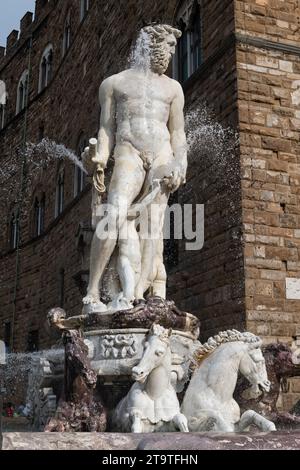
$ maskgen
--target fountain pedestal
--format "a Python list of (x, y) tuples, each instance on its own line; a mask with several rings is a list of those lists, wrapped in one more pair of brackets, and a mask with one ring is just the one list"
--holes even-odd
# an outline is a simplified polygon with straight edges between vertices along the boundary
[[(91, 402), (97, 394), (97, 408), (101, 404), (109, 416), (119, 402), (126, 394), (134, 381), (131, 377), (132, 370), (140, 361), (143, 354), (145, 339), (153, 323), (158, 323), (166, 328), (172, 329), (170, 340), (172, 359), (172, 383), (177, 393), (182, 392), (189, 377), (189, 365), (195, 349), (199, 347), (199, 322), (197, 318), (190, 314), (178, 310), (173, 302), (157, 298), (150, 298), (147, 302), (137, 303), (133, 309), (124, 311), (101, 313), (96, 313), (67, 318), (65, 312), (61, 309), (54, 309), (49, 312), (48, 319), (51, 326), (59, 329), (63, 334), (66, 352), (65, 365), (65, 380), (63, 404), (59, 406), (58, 414), (47, 429), (55, 431), (59, 430), (61, 425), (60, 421), (63, 415), (63, 426), (65, 428), (71, 408), (72, 421), (75, 407), (79, 414), (80, 403), (86, 401), (87, 393)], [(78, 381), (83, 382), (83, 388), (78, 386)]]

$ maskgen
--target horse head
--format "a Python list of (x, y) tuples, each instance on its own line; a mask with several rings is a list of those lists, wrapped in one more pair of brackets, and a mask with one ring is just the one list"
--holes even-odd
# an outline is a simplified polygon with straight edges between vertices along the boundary
[(169, 355), (169, 359), (171, 362), (170, 337), (173, 331), (170, 329), (166, 329), (157, 324), (153, 324), (146, 339), (144, 346), (143, 356), (139, 364), (132, 369), (132, 376), (135, 381), (142, 383), (144, 383), (151, 372), (158, 367), (163, 364), (166, 359), (167, 355)]
[(265, 359), (262, 352), (261, 348), (261, 344), (257, 344), (247, 343), (245, 352), (242, 357), (240, 362), (239, 369), (241, 373), (250, 383), (252, 385), (251, 390), (252, 395), (260, 395), (261, 391), (269, 392), (271, 387), (271, 383), (268, 378)]

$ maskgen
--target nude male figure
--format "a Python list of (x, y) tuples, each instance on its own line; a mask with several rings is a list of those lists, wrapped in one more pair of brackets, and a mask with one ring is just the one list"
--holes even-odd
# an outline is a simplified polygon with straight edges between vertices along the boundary
[[(149, 37), (150, 51), (150, 70), (140, 66), (133, 67), (105, 80), (100, 87), (101, 120), (96, 154), (92, 160), (99, 175), (105, 168), (109, 157), (113, 154), (115, 162), (107, 198), (108, 210), (107, 218), (113, 222), (108, 224), (109, 230), (105, 233), (100, 230), (100, 226), (96, 229), (91, 248), (90, 278), (87, 295), (83, 300), (83, 304), (106, 308), (99, 300), (99, 283), (115, 248), (120, 230), (127, 218), (128, 210), (137, 199), (151, 187), (151, 180), (168, 178), (168, 190), (160, 191), (154, 201), (158, 211), (151, 211), (152, 223), (157, 225), (157, 230), (161, 230), (162, 220), (170, 192), (174, 192), (185, 182), (187, 165), (186, 138), (184, 128), (184, 95), (179, 83), (164, 75), (175, 50), (177, 39), (181, 36), (181, 32), (167, 25), (148, 26), (141, 31)], [(138, 288), (139, 296), (145, 290), (152, 267), (151, 260), (144, 250), (142, 254), (144, 275)]]

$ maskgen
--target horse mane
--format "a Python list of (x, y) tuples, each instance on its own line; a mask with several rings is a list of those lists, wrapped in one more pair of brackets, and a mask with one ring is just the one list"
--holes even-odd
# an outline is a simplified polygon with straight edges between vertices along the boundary
[(150, 329), (148, 334), (149, 336), (153, 335), (157, 336), (160, 340), (168, 344), (170, 344), (170, 337), (172, 333), (172, 329), (167, 329), (158, 324), (154, 323)]
[(252, 333), (248, 332), (240, 332), (234, 329), (220, 332), (216, 335), (208, 339), (207, 342), (200, 346), (198, 350), (194, 354), (193, 358), (191, 362), (191, 367), (193, 370), (199, 367), (202, 361), (209, 355), (213, 352), (221, 345), (225, 343), (231, 342), (235, 342), (240, 341), (251, 345), (251, 350), (261, 346), (262, 342), (260, 338)]

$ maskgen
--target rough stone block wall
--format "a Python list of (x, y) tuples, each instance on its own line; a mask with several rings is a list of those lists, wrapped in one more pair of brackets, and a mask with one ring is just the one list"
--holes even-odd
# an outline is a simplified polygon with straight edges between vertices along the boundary
[(235, 0), (235, 17), (236, 31), (255, 37), (259, 37), (279, 43), (283, 42), (292, 45), (299, 46), (299, 29), (300, 7), (298, 0)]
[[(263, 336), (265, 342), (283, 341), (290, 344), (299, 327), (300, 298), (290, 299), (286, 289), (286, 279), (300, 277), (299, 248), (299, 192), (300, 162), (299, 158), (300, 90), (300, 52), (299, 43), (299, 1), (257, 0), (257, 1), (236, 1), (236, 19), (237, 31), (241, 33), (237, 53), (239, 117), (241, 152), (244, 255), (245, 272), (247, 329)], [(281, 405), (288, 409), (299, 397), (299, 381), (291, 381), (281, 399)], [(251, 36), (253, 41), (245, 40), (245, 36)], [(273, 42), (262, 42), (262, 37)]]

